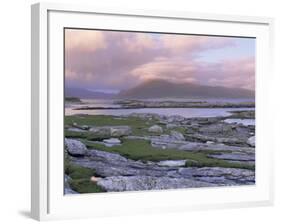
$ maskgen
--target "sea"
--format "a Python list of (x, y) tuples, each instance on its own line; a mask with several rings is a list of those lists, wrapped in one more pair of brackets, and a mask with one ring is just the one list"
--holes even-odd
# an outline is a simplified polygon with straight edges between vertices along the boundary
[[(81, 99), (82, 104), (78, 103), (67, 103), (65, 106), (65, 115), (85, 114), (94, 115), (110, 115), (117, 116), (128, 115), (134, 113), (152, 113), (169, 116), (174, 115), (178, 115), (182, 116), (186, 118), (205, 117), (212, 117), (223, 116), (227, 117), (227, 116), (231, 115), (231, 111), (253, 110), (256, 108), (151, 108), (129, 109), (104, 109), (82, 110), (75, 110), (75, 108), (84, 107), (103, 107), (118, 108), (122, 107), (113, 100), (101, 99)], [(224, 98), (208, 99), (180, 99), (168, 98), (164, 99), (163, 98), (159, 99), (145, 99), (148, 101), (197, 101), (202, 101), (215, 103), (216, 102), (226, 102), (235, 103), (250, 102), (254, 102), (254, 99), (228, 99)], [(225, 122), (232, 123), (241, 123), (245, 125), (255, 125), (255, 119), (226, 119)]]

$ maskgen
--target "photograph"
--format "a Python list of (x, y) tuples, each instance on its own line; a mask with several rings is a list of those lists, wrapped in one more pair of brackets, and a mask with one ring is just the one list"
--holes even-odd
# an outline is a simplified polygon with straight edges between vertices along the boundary
[(255, 83), (256, 37), (207, 35), (192, 33), (173, 33), (121, 30), (89, 29), (74, 27), (64, 27), (63, 43), (64, 61), (64, 148), (64, 166), (64, 195), (91, 193), (150, 191), (201, 188), (226, 187), (255, 185)]

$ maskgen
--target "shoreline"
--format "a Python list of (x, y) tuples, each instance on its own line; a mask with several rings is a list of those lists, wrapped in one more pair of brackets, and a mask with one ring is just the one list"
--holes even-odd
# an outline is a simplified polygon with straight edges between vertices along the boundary
[(204, 108), (208, 109), (225, 108), (230, 108), (228, 109), (237, 108), (255, 108), (255, 106), (235, 105), (227, 105), (223, 106), (217, 105), (213, 105), (211, 106), (197, 106), (175, 107), (167, 107), (161, 106), (163, 107), (158, 106), (152, 107), (83, 107), (73, 108), (73, 110), (113, 110), (130, 109), (159, 109), (163, 108), (166, 109), (183, 108), (200, 108), (204, 109)]
[(231, 108), (255, 108), (255, 103), (253, 102), (241, 102), (237, 103), (229, 102), (218, 102), (196, 101), (154, 101), (132, 100), (125, 100), (123, 101), (117, 101), (112, 104), (116, 105), (120, 105), (118, 106), (83, 106), (75, 108), (72, 109), (75, 110), (106, 110), (135, 109), (156, 109), (165, 108), (169, 109), (176, 108)]

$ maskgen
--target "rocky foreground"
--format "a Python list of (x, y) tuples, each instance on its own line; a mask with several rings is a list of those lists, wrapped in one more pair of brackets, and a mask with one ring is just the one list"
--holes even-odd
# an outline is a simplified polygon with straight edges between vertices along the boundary
[[(113, 117), (115, 116), (85, 115), (67, 116), (65, 123), (65, 194), (82, 193), (150, 190), (186, 188), (223, 186), (242, 185), (250, 185), (255, 183), (255, 127), (234, 123), (229, 124), (225, 122), (226, 117), (206, 118), (186, 118), (179, 116), (162, 116), (154, 114), (132, 114), (128, 116)], [(254, 118), (254, 111), (240, 111), (232, 113), (231, 118)]]

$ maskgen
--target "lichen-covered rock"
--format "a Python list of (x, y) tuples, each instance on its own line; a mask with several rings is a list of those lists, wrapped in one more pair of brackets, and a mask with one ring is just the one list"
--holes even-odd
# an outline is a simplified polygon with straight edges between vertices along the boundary
[(145, 120), (157, 120), (166, 119), (166, 116), (154, 113), (132, 113), (126, 116), (129, 117), (135, 117)]
[(223, 154), (215, 155), (217, 154), (212, 155), (210, 155), (207, 157), (221, 159), (225, 160), (240, 161), (255, 161), (255, 154), (236, 153), (225, 153)]
[(169, 116), (167, 120), (168, 123), (175, 123), (182, 122), (186, 119), (182, 116), (178, 115), (171, 115), (173, 116)]
[(95, 139), (101, 139), (110, 138), (111, 136), (111, 132), (110, 127), (105, 126), (103, 127), (93, 127), (89, 129), (89, 131), (91, 135)]
[(237, 137), (219, 137), (207, 135), (197, 134), (199, 133), (194, 133), (192, 134), (188, 134), (185, 136), (187, 140), (192, 141), (196, 141), (205, 142), (203, 143), (210, 141), (218, 143), (223, 143), (227, 145), (238, 146), (248, 146), (248, 145), (245, 140)]
[(70, 188), (69, 181), (72, 179), (67, 175), (65, 175), (64, 178), (64, 194), (77, 194), (79, 193), (75, 191)]
[(104, 142), (106, 146), (111, 146), (120, 145), (121, 143), (121, 141), (117, 138), (111, 138), (107, 139), (104, 139), (103, 142)]
[(229, 133), (233, 131), (233, 129), (231, 125), (225, 124), (211, 124), (213, 125), (208, 125), (201, 128), (200, 127), (200, 132), (205, 133), (214, 133), (218, 134), (223, 133)]
[(247, 141), (247, 142), (250, 146), (255, 147), (255, 136), (250, 137)]
[(181, 145), (180, 147), (179, 145), (179, 150), (187, 151), (200, 150), (200, 145), (202, 144), (195, 142), (186, 142), (186, 143)]
[(185, 138), (182, 133), (178, 132), (179, 131), (172, 130), (170, 133), (172, 138), (176, 139), (174, 140), (184, 141), (185, 139)]
[(164, 160), (159, 162), (158, 161), (157, 165), (161, 166), (176, 167), (185, 166), (186, 160)]
[(193, 177), (194, 179), (206, 182), (214, 183), (218, 183), (225, 185), (229, 185), (254, 184), (255, 182), (255, 172), (251, 170), (245, 169), (232, 168), (214, 167), (207, 167), (199, 168), (190, 167), (186, 168), (179, 168), (178, 174), (179, 173), (181, 177), (186, 177), (188, 178)]
[(93, 127), (89, 129), (89, 130), (93, 136), (93, 137), (100, 138), (104, 138), (118, 137), (130, 135), (132, 131), (130, 127), (128, 126), (103, 126), (101, 127)]
[(189, 141), (184, 140), (177, 140), (170, 135), (163, 134), (159, 136), (127, 136), (126, 139), (143, 140), (150, 141), (152, 146), (155, 147), (163, 149), (171, 149), (185, 151), (202, 151), (206, 150), (217, 151), (241, 152), (246, 153), (253, 153), (253, 148), (252, 148), (247, 145), (246, 147), (244, 146), (237, 146), (227, 145), (223, 143), (207, 142), (206, 143)]
[(136, 161), (128, 159), (116, 153), (111, 153), (92, 149), (88, 151), (88, 157), (82, 158), (76, 158), (78, 159), (73, 158), (72, 161), (76, 164), (83, 167), (94, 169), (96, 174), (103, 177), (116, 176), (136, 176), (138, 175), (143, 176), (147, 175), (154, 176), (166, 176), (167, 172), (176, 169), (172, 167), (159, 167), (156, 163), (152, 162), (147, 164), (140, 161)]
[(78, 140), (65, 138), (65, 146), (68, 153), (72, 156), (83, 156), (87, 153), (87, 149), (85, 145), (83, 143)]
[(166, 125), (167, 130), (168, 129), (172, 129), (178, 127), (178, 125), (176, 124), (169, 123), (167, 124)]
[(85, 130), (78, 128), (74, 127), (70, 127), (69, 129), (68, 127), (68, 131), (79, 132), (87, 132)]
[(245, 169), (234, 168), (214, 167), (205, 167), (201, 168), (195, 168), (197, 169), (191, 168), (181, 168), (179, 169), (179, 173), (181, 173), (188, 172), (190, 175), (190, 171), (191, 172), (193, 176), (224, 176), (227, 178), (234, 179), (238, 179), (241, 177), (251, 177), (253, 181), (255, 177), (255, 172), (251, 170)]
[[(201, 168), (197, 167), (188, 167), (176, 166), (179, 165), (183, 165), (183, 161), (161, 161), (157, 163), (150, 161), (145, 163), (141, 161), (136, 161), (128, 159), (118, 154), (101, 151), (91, 149), (93, 150), (88, 150), (87, 157), (73, 157), (72, 162), (77, 165), (88, 168), (94, 169), (97, 176), (105, 177), (101, 180), (103, 180), (109, 177), (121, 176), (125, 177), (140, 176), (156, 177), (158, 178), (162, 177), (191, 179), (213, 184), (226, 185), (253, 184), (255, 183), (255, 172), (251, 170), (234, 168), (212, 167), (205, 167)], [(192, 161), (190, 162), (196, 163), (196, 161)]]
[(187, 188), (204, 187), (215, 186), (211, 183), (203, 182), (189, 179), (181, 178), (160, 177), (144, 176), (117, 176), (113, 177), (109, 177), (98, 180), (97, 185), (110, 192), (127, 191), (153, 190), (170, 189)]
[(132, 132), (131, 128), (128, 126), (111, 126), (110, 129), (110, 133), (112, 137), (118, 137), (130, 135)]
[(162, 133), (163, 131), (162, 127), (158, 125), (154, 125), (149, 128), (148, 129), (149, 132), (156, 133)]

